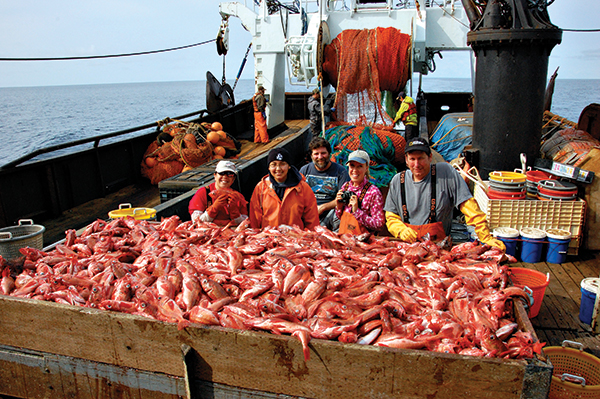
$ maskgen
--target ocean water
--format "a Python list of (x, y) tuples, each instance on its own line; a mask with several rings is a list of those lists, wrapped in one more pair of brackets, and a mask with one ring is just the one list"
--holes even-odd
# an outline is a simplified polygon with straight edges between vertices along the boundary
[[(202, 81), (118, 84), (0, 88), (0, 135), (2, 142), (0, 149), (0, 166), (13, 161), (38, 149), (80, 139), (113, 132), (147, 124), (169, 117), (174, 117), (200, 110), (205, 108), (206, 81)], [(600, 103), (600, 80), (558, 80), (556, 82), (551, 111), (576, 123), (581, 112), (590, 103)], [(423, 90), (433, 92), (456, 91), (471, 91), (471, 79), (450, 79), (423, 77)], [(253, 80), (239, 80), (234, 92), (237, 101), (250, 98), (254, 91)], [(286, 91), (310, 91), (303, 86), (292, 86), (288, 84)], [(416, 93), (417, 87), (414, 81), (413, 89)]]

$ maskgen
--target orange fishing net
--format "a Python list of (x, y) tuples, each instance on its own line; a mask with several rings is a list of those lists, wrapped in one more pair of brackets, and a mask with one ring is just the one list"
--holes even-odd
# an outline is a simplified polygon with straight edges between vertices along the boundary
[[(198, 135), (197, 129), (197, 125), (184, 122), (175, 122), (177, 123), (163, 126), (163, 133), (167, 133), (173, 137), (171, 141), (160, 145), (158, 140), (150, 144), (143, 157), (141, 165), (141, 174), (150, 180), (152, 184), (156, 184), (165, 179), (176, 175), (182, 172), (186, 168), (193, 168), (201, 165), (213, 158), (213, 145), (204, 139), (202, 135)], [(198, 145), (196, 137), (199, 137), (202, 142)]]
[(588, 133), (584, 131), (571, 128), (567, 128), (556, 133), (549, 139), (544, 142), (542, 146), (541, 151), (545, 158), (551, 159), (556, 162), (577, 166), (584, 160), (586, 155), (594, 148), (600, 148), (600, 142)]
[(331, 43), (325, 47), (323, 68), (324, 78), (336, 88), (336, 99), (335, 104), (337, 120), (343, 120), (351, 124), (383, 127), (393, 125), (393, 119), (386, 113), (381, 104), (381, 91), (390, 91), (395, 95), (405, 88), (410, 75), (409, 66), (411, 40), (409, 35), (401, 33), (397, 28), (383, 28), (342, 31)]

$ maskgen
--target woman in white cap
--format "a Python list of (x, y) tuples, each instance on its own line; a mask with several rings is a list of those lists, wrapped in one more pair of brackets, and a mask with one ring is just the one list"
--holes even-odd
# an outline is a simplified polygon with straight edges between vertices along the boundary
[(189, 210), (191, 217), (194, 222), (211, 222), (221, 226), (229, 224), (234, 225), (238, 225), (244, 220), (248, 218), (247, 206), (247, 202), (241, 193), (231, 188), (236, 178), (237, 168), (233, 162), (224, 160), (219, 162), (215, 169), (214, 175), (215, 181), (208, 186), (200, 187), (190, 201), (189, 206)]
[(336, 210), (336, 214), (340, 219), (340, 224), (339, 233), (361, 234), (367, 232), (375, 232), (384, 226), (385, 220), (383, 209), (383, 197), (379, 189), (373, 184), (369, 182), (370, 175), (369, 170), (370, 157), (364, 150), (356, 150), (349, 155), (347, 163), (349, 170), (350, 181), (344, 184), (338, 193), (336, 199), (337, 203)]

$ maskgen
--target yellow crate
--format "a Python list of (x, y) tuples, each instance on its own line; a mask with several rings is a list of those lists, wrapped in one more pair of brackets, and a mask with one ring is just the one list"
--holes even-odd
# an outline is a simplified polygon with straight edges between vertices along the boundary
[(568, 254), (577, 255), (581, 240), (582, 228), (584, 220), (586, 201), (579, 199), (571, 201), (514, 200), (503, 200), (489, 199), (486, 192), (480, 186), (476, 184), (474, 196), (480, 207), (486, 214), (490, 230), (499, 227), (510, 227), (518, 229), (525, 227), (533, 227), (545, 230), (552, 228), (564, 229), (571, 232), (572, 238), (568, 250)]

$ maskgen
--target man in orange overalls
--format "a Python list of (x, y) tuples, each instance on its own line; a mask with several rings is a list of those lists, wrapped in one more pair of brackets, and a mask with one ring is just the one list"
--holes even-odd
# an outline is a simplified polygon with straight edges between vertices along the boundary
[(399, 173), (391, 180), (384, 208), (387, 226), (390, 233), (404, 241), (412, 243), (428, 234), (432, 241), (440, 241), (450, 233), (453, 209), (457, 207), (465, 216), (466, 223), (475, 227), (475, 232), (482, 243), (497, 247), (505, 250), (504, 244), (493, 237), (490, 233), (485, 213), (481, 211), (476, 201), (471, 194), (465, 182), (452, 166), (446, 162), (432, 163), (432, 155), (428, 141), (420, 137), (407, 141), (405, 152), (405, 160), (409, 170)]
[(267, 103), (264, 94), (266, 89), (261, 85), (260, 85), (256, 94), (252, 97), (253, 103), (255, 126), (254, 143), (269, 143), (269, 138), (267, 130), (266, 117), (265, 111)]

